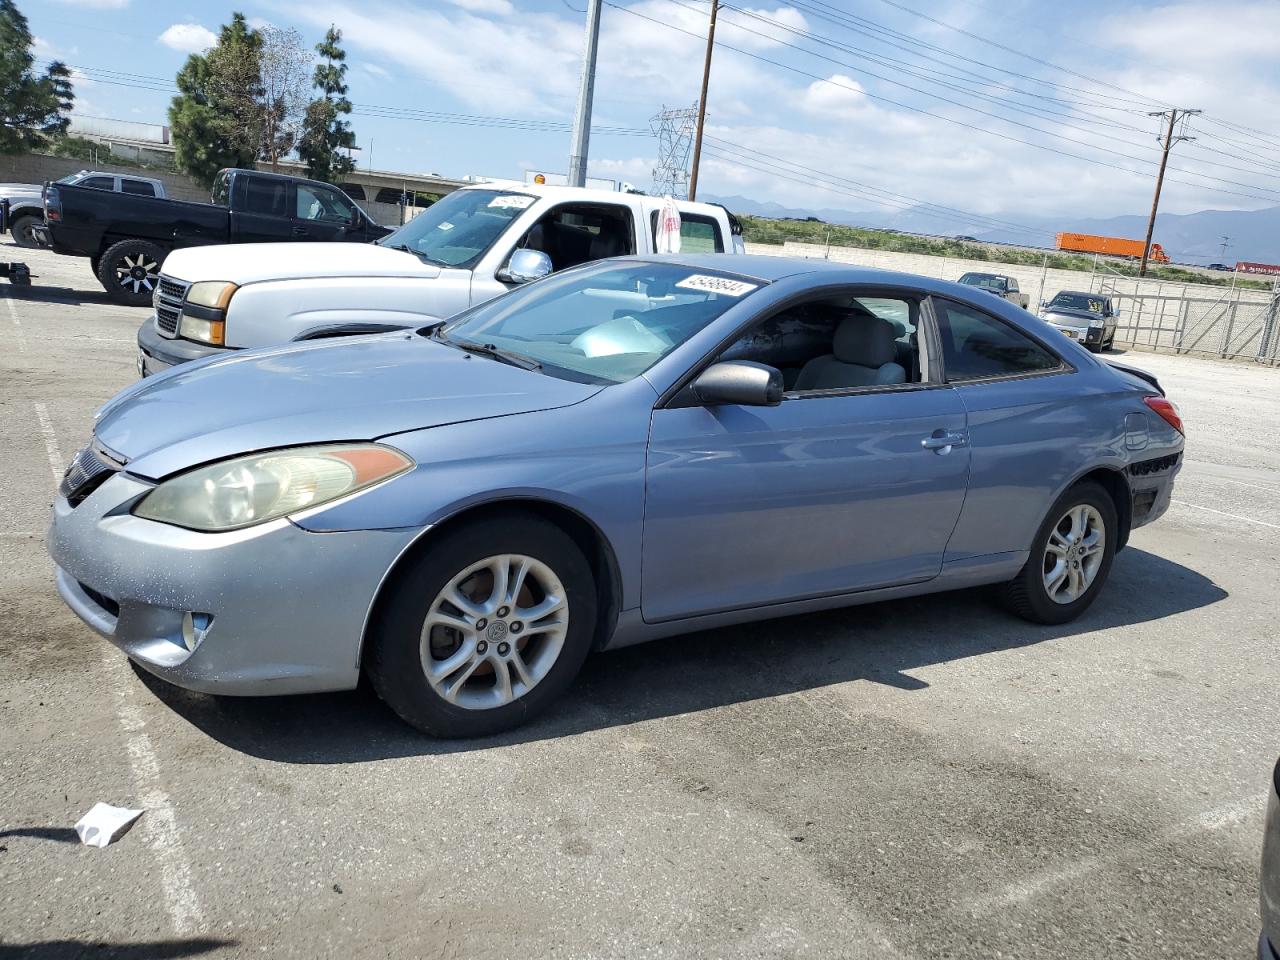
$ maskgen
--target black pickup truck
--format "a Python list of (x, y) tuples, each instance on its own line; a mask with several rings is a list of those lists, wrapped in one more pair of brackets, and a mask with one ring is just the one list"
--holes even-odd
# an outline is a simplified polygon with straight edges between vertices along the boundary
[(88, 258), (97, 278), (112, 299), (131, 305), (150, 305), (163, 261), (172, 249), (213, 244), (284, 241), (334, 241), (367, 242), (389, 234), (391, 230), (376, 224), (343, 192), (328, 184), (287, 175), (226, 168), (214, 179), (211, 204), (170, 200), (56, 184), (47, 185), (44, 196), (47, 243), (55, 252)]

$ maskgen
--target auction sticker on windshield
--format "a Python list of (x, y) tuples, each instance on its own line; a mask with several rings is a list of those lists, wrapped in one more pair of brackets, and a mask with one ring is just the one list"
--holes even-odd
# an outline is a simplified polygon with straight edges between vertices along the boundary
[(692, 275), (674, 285), (679, 288), (695, 290), (711, 293), (721, 294), (734, 297), (739, 297), (757, 289), (758, 285), (711, 275)]
[(521, 195), (500, 195), (490, 200), (487, 206), (491, 208), (504, 208), (525, 209), (533, 203), (535, 198), (531, 196)]

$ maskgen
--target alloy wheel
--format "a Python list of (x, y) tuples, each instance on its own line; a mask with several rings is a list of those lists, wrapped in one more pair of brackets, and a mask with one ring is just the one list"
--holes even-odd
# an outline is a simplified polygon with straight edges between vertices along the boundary
[(1066, 511), (1051, 530), (1045, 549), (1043, 560), (1043, 580), (1045, 589), (1050, 599), (1059, 604), (1073, 603), (1086, 593), (1096, 578), (1105, 556), (1106, 535), (1105, 524), (1099, 511), (1090, 504), (1077, 504)]
[(159, 262), (143, 252), (139, 252), (132, 256), (128, 254), (122, 255), (115, 265), (115, 271), (118, 283), (122, 288), (129, 289), (135, 294), (145, 291), (149, 292), (153, 291), (159, 275)]
[(552, 670), (564, 646), (569, 620), (568, 598), (564, 586), (549, 566), (529, 556), (505, 554), (482, 559), (455, 575), (435, 597), (422, 626), (420, 646), (421, 663), (428, 683), (445, 702), (464, 709), (483, 710), (504, 706), (525, 695)]

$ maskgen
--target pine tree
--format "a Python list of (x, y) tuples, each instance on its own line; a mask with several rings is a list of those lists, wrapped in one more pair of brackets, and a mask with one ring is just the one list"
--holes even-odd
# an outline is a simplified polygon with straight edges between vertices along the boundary
[(218, 43), (205, 54), (192, 54), (177, 76), (178, 95), (172, 101), (169, 114), (177, 167), (202, 183), (211, 185), (219, 169), (227, 167), (252, 167), (261, 143), (262, 101), (259, 62), (262, 38), (249, 27), (242, 13), (234, 13), (231, 22), (221, 28)]
[(33, 73), (32, 38), (26, 18), (11, 0), (0, 0), (0, 153), (15, 153), (41, 144), (48, 136), (65, 132), (69, 122), (65, 115), (73, 107), (74, 97), (68, 68), (59, 61), (52, 62), (43, 75)]
[(313, 85), (323, 95), (311, 101), (306, 110), (302, 136), (298, 149), (299, 155), (306, 164), (309, 177), (335, 184), (355, 167), (347, 151), (355, 145), (355, 136), (344, 116), (351, 114), (352, 106), (347, 97), (345, 53), (339, 45), (342, 37), (341, 31), (331, 25), (322, 42), (315, 47), (324, 60), (316, 67)]

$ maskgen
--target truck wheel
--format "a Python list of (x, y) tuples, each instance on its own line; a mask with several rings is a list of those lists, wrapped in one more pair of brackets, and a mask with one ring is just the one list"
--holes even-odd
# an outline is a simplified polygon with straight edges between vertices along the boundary
[(96, 275), (111, 299), (124, 304), (134, 306), (148, 306), (152, 301), (152, 295), (157, 285), (161, 266), (167, 251), (152, 242), (135, 239), (118, 241), (102, 254), (97, 266)]
[(15, 242), (19, 246), (27, 248), (35, 248), (39, 246), (35, 236), (33, 228), (43, 223), (43, 218), (37, 215), (21, 215), (14, 219), (11, 226), (11, 233)]

